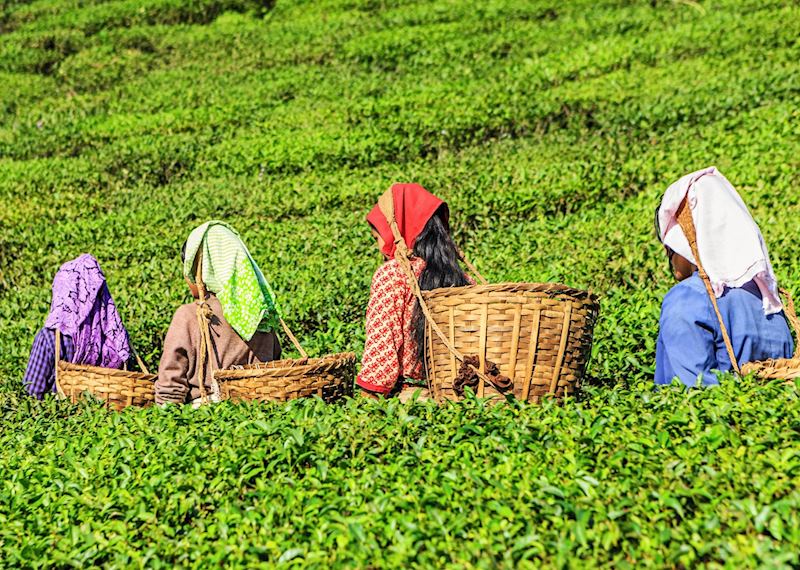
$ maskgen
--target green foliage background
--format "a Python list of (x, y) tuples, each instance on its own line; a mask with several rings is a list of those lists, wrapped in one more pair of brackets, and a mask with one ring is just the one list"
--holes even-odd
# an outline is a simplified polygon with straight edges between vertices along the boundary
[[(1, 565), (201, 565), (206, 563), (370, 566), (428, 565), (479, 566), (798, 565), (799, 410), (793, 386), (728, 383), (705, 393), (650, 389), (659, 304), (672, 282), (652, 228), (653, 209), (666, 186), (684, 173), (715, 163), (736, 186), (760, 223), (782, 284), (800, 290), (800, 5), (795, 1), (521, 1), (277, 0), (14, 1), (0, 3), (0, 532)], [(61, 262), (89, 250), (99, 258), (136, 345), (153, 368), (173, 310), (188, 298), (180, 276), (179, 247), (192, 227), (209, 218), (224, 218), (240, 231), (281, 298), (290, 324), (311, 353), (361, 349), (369, 279), (380, 262), (362, 218), (379, 194), (394, 181), (418, 181), (450, 202), (457, 239), (484, 274), (494, 281), (559, 281), (601, 293), (602, 309), (590, 370), (594, 385), (585, 401), (556, 406), (485, 409), (477, 401), (442, 408), (353, 401), (340, 408), (302, 401), (288, 406), (221, 406), (197, 412), (174, 409), (108, 414), (94, 407), (27, 401), (20, 382), (32, 338), (47, 313), (51, 278)]]

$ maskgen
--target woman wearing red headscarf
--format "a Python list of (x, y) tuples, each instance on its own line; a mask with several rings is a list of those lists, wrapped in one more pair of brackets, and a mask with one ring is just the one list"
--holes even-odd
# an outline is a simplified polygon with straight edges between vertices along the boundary
[[(423, 355), (421, 349), (425, 333), (424, 319), (399, 262), (394, 259), (395, 247), (393, 235), (386, 218), (377, 204), (366, 217), (385, 261), (373, 276), (366, 320), (366, 339), (361, 368), (356, 384), (366, 393), (372, 395), (389, 395), (424, 387), (425, 381), (422, 364)], [(458, 264), (458, 251), (450, 236), (449, 227), (449, 212), (447, 204), (417, 184), (395, 184), (388, 191), (392, 196), (397, 224), (406, 245), (412, 253), (411, 266), (419, 281), (422, 290), (453, 286), (462, 286), (472, 283)]]

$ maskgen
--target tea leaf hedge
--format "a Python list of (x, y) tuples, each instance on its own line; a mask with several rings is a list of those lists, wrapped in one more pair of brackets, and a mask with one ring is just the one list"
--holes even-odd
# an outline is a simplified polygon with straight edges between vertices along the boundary
[[(341, 567), (795, 567), (800, 565), (800, 411), (795, 386), (729, 378), (713, 390), (653, 389), (651, 384), (660, 300), (672, 284), (652, 223), (653, 210), (666, 185), (688, 171), (714, 164), (735, 184), (760, 224), (782, 284), (800, 293), (800, 4), (790, 0), (523, 1), (269, 0), (8, 0), (0, 4), (0, 565), (12, 567), (334, 566)], [(361, 349), (370, 277), (380, 262), (362, 216), (393, 181), (418, 181), (450, 202), (455, 238), (492, 281), (558, 281), (598, 292), (602, 304), (585, 394), (561, 405), (487, 407), (477, 399), (446, 406), (353, 400), (333, 407), (311, 400), (287, 405), (221, 405), (197, 411), (177, 408), (106, 412), (94, 403), (34, 402), (24, 396), (21, 380), (33, 336), (48, 312), (51, 277), (62, 262), (87, 250), (99, 258), (138, 350), (153, 368), (174, 309), (189, 297), (180, 275), (179, 249), (190, 229), (207, 218), (224, 218), (240, 231), (278, 293), (290, 324), (311, 354)]]

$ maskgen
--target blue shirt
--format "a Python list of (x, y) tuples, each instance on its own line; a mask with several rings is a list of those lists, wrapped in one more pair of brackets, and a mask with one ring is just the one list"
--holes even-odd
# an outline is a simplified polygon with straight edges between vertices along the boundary
[[(728, 372), (732, 367), (713, 306), (701, 277), (696, 271), (692, 276), (673, 287), (665, 297), (662, 306), (656, 356), (655, 383), (668, 384), (677, 376), (686, 386), (695, 386), (697, 377), (702, 374), (702, 386), (715, 385), (718, 381), (712, 370)], [(793, 352), (793, 340), (783, 313), (766, 316), (763, 310), (761, 294), (755, 283), (751, 281), (740, 288), (727, 288), (717, 302), (739, 364), (759, 360), (791, 357)]]

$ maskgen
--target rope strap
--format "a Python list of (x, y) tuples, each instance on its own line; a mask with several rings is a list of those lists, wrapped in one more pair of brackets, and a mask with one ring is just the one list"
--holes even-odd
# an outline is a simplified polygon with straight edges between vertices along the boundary
[(470, 272), (480, 283), (484, 285), (488, 284), (488, 282), (482, 275), (474, 265), (466, 258), (462, 250), (456, 245), (457, 254), (459, 258), (467, 267)]
[(149, 375), (150, 373), (148, 369), (143, 361), (140, 357), (138, 353), (132, 345), (131, 344), (131, 349), (134, 356), (142, 372)]
[(206, 300), (206, 288), (202, 276), (202, 247), (198, 252), (196, 260), (196, 276), (195, 281), (198, 288), (198, 296), (196, 312), (200, 334), (200, 344), (198, 352), (198, 385), (200, 393), (200, 400), (202, 404), (207, 404), (209, 399), (206, 387), (206, 357), (208, 361), (211, 378), (212, 394), (219, 395), (219, 388), (214, 377), (213, 370), (214, 355), (210, 332), (210, 321), (213, 313)]
[(784, 314), (791, 325), (795, 333), (796, 342), (795, 343), (794, 359), (800, 359), (800, 321), (797, 316), (794, 303), (792, 296), (788, 290), (780, 287), (779, 292), (786, 299), (786, 303), (784, 307)]
[(284, 331), (294, 346), (300, 354), (302, 360), (307, 360), (309, 357), (305, 350), (302, 347), (299, 342), (286, 323), (283, 318), (279, 316), (280, 322), (282, 326)]

